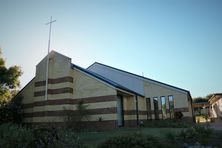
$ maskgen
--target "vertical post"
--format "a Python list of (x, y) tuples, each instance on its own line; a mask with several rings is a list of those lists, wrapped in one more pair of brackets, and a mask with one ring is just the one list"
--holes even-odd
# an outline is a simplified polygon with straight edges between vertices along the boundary
[(57, 20), (52, 21), (52, 17), (51, 15), (50, 22), (45, 25), (49, 25), (48, 24), (50, 25), (49, 29), (49, 33), (48, 46), (48, 50), (46, 62), (46, 80), (45, 83), (46, 81), (45, 87), (46, 85), (45, 90), (45, 100), (49, 99), (48, 98), (48, 75), (49, 71), (48, 73), (49, 69), (49, 58), (50, 46), (51, 32), (51, 24)]

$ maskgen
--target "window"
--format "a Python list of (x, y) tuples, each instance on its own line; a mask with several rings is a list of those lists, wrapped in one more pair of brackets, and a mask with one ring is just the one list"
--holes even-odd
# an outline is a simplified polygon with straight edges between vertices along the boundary
[(158, 99), (159, 98), (155, 97), (153, 98), (154, 110), (154, 115), (156, 120), (160, 119), (159, 118), (159, 112)]
[(117, 103), (117, 120), (118, 126), (124, 126), (124, 116), (123, 101), (123, 97), (122, 96), (118, 96)]
[(166, 105), (166, 97), (165, 96), (161, 96), (161, 104), (162, 114), (162, 118), (165, 119), (167, 118), (167, 114)]
[(146, 102), (147, 112), (147, 119), (152, 119), (151, 112), (151, 102), (150, 98), (146, 98)]
[(168, 95), (169, 107), (170, 117), (171, 119), (174, 118), (174, 98), (171, 94), (169, 97)]

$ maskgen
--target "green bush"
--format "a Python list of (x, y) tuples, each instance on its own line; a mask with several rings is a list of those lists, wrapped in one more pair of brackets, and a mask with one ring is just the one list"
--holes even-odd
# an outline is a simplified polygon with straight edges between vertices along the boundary
[(54, 128), (48, 129), (50, 128), (35, 128), (37, 129), (33, 129), (33, 131), (34, 139), (31, 144), (33, 148), (34, 147), (45, 147), (54, 146), (56, 142), (57, 142), (59, 138), (57, 132), (58, 131)]
[(15, 148), (13, 147), (20, 148), (24, 148), (29, 147), (29, 145), (34, 139), (34, 137), (31, 130), (27, 128), (23, 127), (22, 126), (9, 123), (5, 124), (0, 125), (0, 147), (3, 148)]
[(197, 133), (197, 140), (198, 138), (200, 143), (206, 145), (204, 144), (208, 144), (211, 139), (213, 135), (213, 129), (207, 126), (195, 126), (194, 128)]
[(66, 130), (62, 129), (60, 131), (59, 129), (58, 136), (59, 137), (61, 137), (57, 140), (56, 145), (59, 148), (63, 147), (61, 148), (68, 148), (72, 147), (77, 148), (86, 148), (86, 146), (75, 133), (70, 130)]
[(172, 148), (176, 148), (180, 147), (177, 139), (178, 139), (176, 134), (171, 133), (173, 132), (168, 132), (167, 134), (166, 132), (164, 139), (164, 143), (167, 144), (167, 147)]
[(21, 102), (23, 97), (20, 95), (19, 95), (15, 97), (10, 101), (6, 103), (2, 104), (0, 104), (0, 124), (11, 122), (19, 124), (22, 122), (23, 113), (22, 110), (22, 106)]
[(185, 130), (185, 129), (181, 131), (179, 135), (179, 139), (181, 139), (183, 141), (191, 143), (194, 142), (198, 142), (202, 144), (204, 144), (204, 145), (209, 143), (213, 135), (213, 129), (212, 129), (207, 126), (201, 126), (197, 125), (199, 126), (194, 126)]
[(135, 133), (133, 134), (123, 135), (112, 137), (100, 145), (99, 148), (146, 148), (150, 147), (155, 148), (159, 148), (164, 147), (159, 141), (157, 138), (152, 136), (146, 135)]
[(75, 133), (70, 130), (60, 129), (51, 128), (51, 129), (46, 128), (42, 128), (32, 129), (20, 126), (21, 125), (11, 124), (4, 124), (0, 125), (0, 148), (30, 148), (28, 147), (37, 148), (47, 148), (51, 147), (56, 148), (67, 148), (71, 147), (80, 148), (84, 148), (86, 147), (80, 139)]
[(35, 140), (34, 138), (34, 140), (31, 145), (33, 146), (31, 147), (43, 147), (64, 148), (74, 147), (77, 148), (84, 148), (86, 147), (82, 141), (80, 139), (73, 131), (65, 129), (47, 128), (38, 128), (34, 130), (33, 131)]
[(70, 128), (78, 132), (80, 132), (86, 129), (86, 127), (84, 125), (84, 120), (88, 120), (89, 118), (90, 111), (87, 109), (88, 105), (85, 105), (83, 100), (80, 100), (77, 104), (77, 109), (73, 111), (72, 110), (68, 110), (65, 108), (64, 108), (66, 115), (65, 121), (66, 127), (70, 129)]
[(174, 112), (174, 118), (177, 120), (181, 120), (183, 116), (183, 113), (181, 111), (178, 111)]
[(171, 119), (168, 119), (164, 120), (154, 120), (144, 121), (144, 123), (145, 127), (149, 127), (150, 129), (150, 127), (155, 128), (186, 128), (191, 126), (191, 124), (184, 122), (178, 122), (175, 120)]
[(183, 142), (188, 143), (193, 143), (197, 142), (197, 133), (193, 127), (186, 129), (184, 129), (179, 133), (178, 138), (180, 140)]

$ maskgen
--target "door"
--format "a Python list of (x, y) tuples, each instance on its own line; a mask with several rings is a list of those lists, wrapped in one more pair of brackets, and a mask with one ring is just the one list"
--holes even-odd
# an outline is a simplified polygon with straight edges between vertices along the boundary
[(124, 126), (124, 119), (123, 104), (123, 97), (122, 96), (118, 96), (117, 103), (117, 120), (118, 126)]
[(156, 97), (153, 98), (154, 108), (154, 115), (156, 120), (160, 119), (159, 118), (159, 111), (158, 102), (158, 98)]

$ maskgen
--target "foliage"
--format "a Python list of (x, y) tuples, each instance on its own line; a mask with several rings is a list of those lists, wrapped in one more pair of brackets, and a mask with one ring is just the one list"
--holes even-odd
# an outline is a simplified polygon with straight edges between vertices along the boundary
[(214, 95), (212, 94), (208, 94), (207, 96), (203, 97), (201, 97), (193, 98), (193, 103), (199, 103), (204, 102), (208, 102), (208, 100)]
[(144, 148), (148, 147), (157, 148), (165, 147), (167, 146), (163, 146), (159, 141), (158, 138), (149, 135), (145, 135), (140, 133), (134, 133), (132, 134), (128, 134), (112, 137), (100, 145), (99, 148), (132, 148)]
[(31, 144), (33, 148), (36, 144), (36, 146), (41, 147), (49, 147), (47, 146), (55, 145), (55, 144), (58, 139), (57, 130), (54, 128), (51, 129), (47, 128), (37, 128), (33, 130), (34, 139)]
[(190, 127), (191, 125), (191, 124), (184, 122), (177, 122), (176, 120), (172, 119), (167, 119), (165, 120), (160, 120), (162, 121), (158, 120), (154, 120), (146, 121), (144, 123), (145, 127), (154, 128), (183, 128)]
[(9, 124), (4, 124), (0, 125), (0, 147), (9, 148), (15, 148), (13, 147), (20, 148), (27, 148), (31, 147), (36, 148), (45, 148), (50, 147), (61, 148), (67, 148), (71, 147), (80, 148), (84, 148), (86, 147), (77, 135), (73, 132), (69, 130), (59, 129), (60, 130), (53, 128), (52, 129), (42, 128), (32, 129), (24, 127), (15, 124), (11, 124), (7, 123)]
[(195, 98), (193, 99), (193, 103), (199, 103), (204, 102), (208, 102), (208, 99), (200, 97)]
[(82, 100), (80, 100), (77, 105), (77, 109), (73, 111), (72, 111), (65, 109), (66, 115), (66, 124), (67, 128), (71, 128), (77, 131), (80, 131), (84, 129), (84, 125), (83, 123), (85, 119), (87, 121), (89, 117), (90, 112), (91, 111), (87, 110), (88, 105), (84, 105), (84, 101)]
[(22, 109), (22, 104), (21, 102), (23, 97), (20, 95), (19, 95), (15, 97), (9, 102), (0, 106), (0, 124), (10, 122), (17, 123), (21, 123), (22, 121), (23, 114)]
[(19, 87), (20, 83), (18, 78), (21, 76), (22, 72), (21, 73), (21, 68), (18, 66), (14, 66), (7, 68), (5, 65), (5, 61), (3, 57), (2, 56), (2, 51), (0, 48), (0, 106), (1, 106), (6, 103), (16, 94), (15, 92), (18, 87)]
[(82, 148), (86, 147), (80, 139), (75, 133), (70, 130), (60, 129), (59, 130), (55, 128), (38, 128), (33, 130), (34, 138), (34, 139), (30, 145), (32, 147), (50, 147), (61, 148), (59, 147), (66, 148), (73, 147), (78, 148)]
[(9, 148), (15, 148), (13, 147), (20, 148), (25, 148), (30, 146), (28, 146), (34, 139), (34, 137), (31, 130), (27, 128), (25, 128), (19, 125), (8, 123), (6, 124), (4, 124), (0, 125), (0, 147)]
[(207, 101), (208, 100), (215, 94), (208, 94), (206, 97)]
[(86, 148), (86, 146), (75, 133), (70, 130), (68, 130), (60, 129), (58, 133), (58, 137), (60, 137), (58, 141), (57, 142), (57, 147), (60, 148), (60, 147), (67, 148), (73, 147), (78, 148)]
[(183, 116), (183, 113), (181, 111), (178, 111), (174, 112), (174, 118), (177, 120), (181, 120)]
[(213, 129), (212, 129), (207, 126), (201, 126), (198, 125), (194, 126), (185, 130), (185, 129), (181, 131), (178, 137), (183, 141), (190, 142), (197, 142), (197, 141), (201, 143), (202, 144), (208, 144), (211, 139), (213, 135)]
[(211, 127), (205, 126), (207, 127), (201, 126), (196, 126), (194, 127), (195, 131), (199, 134), (197, 134), (197, 138), (198, 138), (200, 143), (204, 144), (208, 144), (210, 140), (213, 135), (213, 129), (209, 128)]
[(166, 132), (164, 139), (165, 137), (165, 144), (166, 142), (169, 147), (174, 148), (174, 147), (177, 148), (179, 147), (177, 141), (177, 137), (174, 133), (170, 132), (168, 132), (167, 134)]

